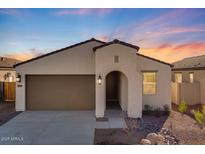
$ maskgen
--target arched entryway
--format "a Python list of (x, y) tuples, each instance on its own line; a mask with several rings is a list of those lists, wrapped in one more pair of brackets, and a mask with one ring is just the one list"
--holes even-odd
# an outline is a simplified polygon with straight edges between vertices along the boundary
[(127, 78), (122, 72), (118, 71), (112, 71), (106, 75), (106, 89), (105, 95), (106, 93), (106, 109), (117, 109), (125, 111), (127, 111), (128, 95), (128, 82)]

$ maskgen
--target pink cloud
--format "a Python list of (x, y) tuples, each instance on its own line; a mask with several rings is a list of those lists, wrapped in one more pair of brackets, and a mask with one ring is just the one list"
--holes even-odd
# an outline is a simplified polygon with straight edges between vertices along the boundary
[(151, 35), (151, 37), (156, 37), (164, 35), (171, 35), (181, 33), (197, 32), (205, 32), (205, 28), (193, 27), (177, 27), (171, 28), (173, 27), (168, 27), (166, 28), (160, 29), (159, 31), (147, 32), (146, 33), (147, 35)]
[(88, 15), (92, 14), (103, 15), (109, 14), (111, 11), (111, 9), (106, 8), (102, 9), (86, 8), (80, 8), (82, 9), (77, 9), (67, 10), (59, 11), (54, 14), (62, 16), (65, 15)]
[(97, 39), (105, 42), (107, 42), (111, 39), (107, 36), (105, 35), (100, 36), (96, 37)]
[(177, 9), (175, 10), (174, 10), (165, 14), (163, 14), (157, 17), (151, 19), (149, 18), (150, 19), (145, 19), (145, 20), (137, 24), (137, 26), (141, 27), (150, 26), (155, 26), (159, 24), (162, 25), (166, 25), (168, 23), (172, 22), (172, 20), (174, 20), (184, 14), (186, 10), (184, 9)]
[[(175, 10), (174, 10), (156, 17), (152, 18), (148, 17), (146, 18), (142, 21), (135, 22), (121, 27), (117, 27), (111, 38), (117, 38), (126, 40), (132, 43), (141, 43), (149, 44), (150, 44), (150, 42), (148, 43), (147, 42), (152, 39), (161, 35), (158, 34), (162, 34), (161, 29), (169, 27), (173, 24), (173, 21), (177, 18), (181, 16), (185, 13), (186, 9), (177, 9)], [(160, 30), (156, 32), (155, 33), (156, 30)], [(166, 32), (165, 30), (164, 34)]]
[(194, 50), (194, 52), (197, 52), (199, 50), (203, 50), (205, 53), (205, 43), (203, 42), (195, 42), (191, 43), (187, 43), (179, 45), (174, 47), (173, 49), (177, 51), (178, 50), (182, 50), (182, 52), (185, 48), (187, 51)]
[(178, 60), (182, 59), (186, 57), (201, 55), (204, 55), (205, 53), (205, 43), (203, 42), (190, 42), (192, 43), (176, 44), (172, 44), (166, 43), (162, 44), (157, 47), (153, 48), (141, 48), (140, 51), (142, 53), (149, 56), (162, 60), (169, 62), (174, 62)]
[(14, 54), (6, 54), (5, 57), (7, 57), (15, 59), (22, 61), (25, 61), (39, 56), (42, 55), (42, 52), (39, 50), (35, 48), (32, 49), (31, 49), (28, 51), (21, 52)]

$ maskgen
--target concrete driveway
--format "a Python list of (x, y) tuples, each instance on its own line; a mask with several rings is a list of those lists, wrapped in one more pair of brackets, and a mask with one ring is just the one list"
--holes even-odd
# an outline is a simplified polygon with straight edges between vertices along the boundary
[(0, 145), (5, 144), (64, 144), (94, 144), (94, 138), (95, 128), (120, 128), (124, 126), (122, 119), (117, 117), (109, 118), (109, 122), (96, 122), (95, 118), (94, 111), (27, 111), (20, 114), (5, 124), (0, 127)]

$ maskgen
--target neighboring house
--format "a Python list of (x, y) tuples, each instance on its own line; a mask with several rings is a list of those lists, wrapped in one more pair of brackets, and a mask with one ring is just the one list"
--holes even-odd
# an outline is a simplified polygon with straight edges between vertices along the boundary
[(167, 63), (142, 55), (138, 53), (139, 47), (117, 40), (106, 43), (93, 38), (91, 39), (50, 53), (49, 53), (33, 59), (14, 65), (21, 81), (17, 83), (16, 96), (16, 111), (33, 110), (82, 110), (95, 109), (96, 117), (104, 117), (105, 110), (118, 105), (122, 110), (127, 111), (128, 117), (141, 117), (144, 104), (149, 104), (155, 108), (162, 107), (166, 104), (170, 106), (171, 104), (171, 65)]
[(14, 65), (21, 61), (19, 61), (15, 59), (4, 57), (0, 57), (0, 100), (3, 101), (15, 101), (15, 88), (16, 76), (16, 72), (14, 68), (13, 69), (13, 65)]
[(191, 105), (198, 104), (205, 104), (205, 55), (201, 55), (203, 56), (199, 56), (187, 58), (181, 60), (174, 63), (173, 64), (174, 66), (172, 70), (172, 81), (175, 83), (172, 83), (172, 102), (177, 104), (183, 100), (187, 102), (187, 103)]

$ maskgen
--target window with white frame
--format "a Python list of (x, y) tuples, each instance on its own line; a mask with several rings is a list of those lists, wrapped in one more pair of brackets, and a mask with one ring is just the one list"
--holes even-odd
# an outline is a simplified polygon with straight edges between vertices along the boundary
[(180, 83), (182, 83), (182, 73), (175, 73), (175, 82)]
[(156, 94), (156, 82), (157, 84), (156, 77), (156, 73), (158, 72), (143, 72), (143, 94)]

